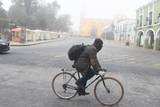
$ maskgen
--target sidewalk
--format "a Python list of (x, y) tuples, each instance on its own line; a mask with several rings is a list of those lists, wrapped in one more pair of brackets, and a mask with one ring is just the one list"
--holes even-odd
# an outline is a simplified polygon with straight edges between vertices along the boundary
[(56, 39), (48, 40), (39, 41), (29, 42), (24, 43), (14, 42), (10, 42), (10, 46), (28, 46), (40, 44), (51, 42), (56, 41), (54, 40), (59, 40), (61, 38), (54, 38)]
[(147, 52), (151, 51), (149, 52), (159, 53), (160, 51), (158, 50), (150, 49), (142, 47), (136, 46), (136, 44), (130, 43), (130, 45), (128, 46), (126, 46), (125, 42), (116, 41), (112, 41), (112, 43), (118, 45), (116, 46), (120, 46), (124, 47), (138, 50), (142, 50)]

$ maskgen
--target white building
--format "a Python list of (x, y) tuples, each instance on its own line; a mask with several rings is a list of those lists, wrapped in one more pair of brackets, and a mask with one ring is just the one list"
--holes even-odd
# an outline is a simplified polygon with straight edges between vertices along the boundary
[(114, 33), (115, 37), (114, 36), (115, 40), (119, 41), (123, 41), (124, 42), (129, 41), (130, 43), (134, 43), (136, 38), (134, 37), (136, 37), (135, 32), (135, 27), (136, 21), (133, 19), (126, 19), (119, 21), (115, 21), (114, 26), (115, 24), (115, 32), (114, 30), (115, 35)]
[(114, 40), (114, 24), (112, 24), (107, 26), (103, 29), (102, 38), (109, 40)]

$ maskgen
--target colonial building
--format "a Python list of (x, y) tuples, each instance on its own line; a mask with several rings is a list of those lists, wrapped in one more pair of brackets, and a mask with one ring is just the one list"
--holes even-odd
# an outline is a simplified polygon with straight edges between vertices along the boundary
[(133, 19), (122, 19), (124, 20), (119, 20), (114, 22), (115, 28), (114, 27), (115, 40), (118, 41), (126, 42), (127, 41), (133, 44), (134, 44), (136, 35), (135, 34), (135, 20)]
[(138, 9), (137, 8), (136, 15), (136, 40), (137, 40), (136, 42), (137, 46), (141, 46), (145, 48), (150, 48), (156, 50), (160, 50), (160, 0), (152, 0), (152, 2), (150, 2), (147, 4), (143, 6)]
[(85, 18), (81, 18), (80, 25), (80, 36), (85, 37), (101, 37), (102, 34), (105, 26), (109, 25), (113, 22), (111, 20), (103, 19), (95, 19)]
[(102, 38), (106, 39), (107, 40), (114, 40), (115, 35), (114, 34), (115, 27), (113, 23), (110, 25), (105, 27), (103, 31)]

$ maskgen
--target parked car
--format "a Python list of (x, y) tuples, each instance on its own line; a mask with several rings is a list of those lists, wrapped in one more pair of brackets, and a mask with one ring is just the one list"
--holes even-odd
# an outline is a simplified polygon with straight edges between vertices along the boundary
[(10, 50), (10, 43), (4, 40), (0, 39), (0, 53), (2, 53)]

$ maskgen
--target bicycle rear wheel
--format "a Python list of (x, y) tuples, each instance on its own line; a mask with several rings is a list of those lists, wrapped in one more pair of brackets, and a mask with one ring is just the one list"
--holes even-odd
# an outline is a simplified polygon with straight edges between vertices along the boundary
[(58, 74), (53, 78), (52, 83), (52, 87), (53, 91), (59, 98), (68, 100), (76, 96), (77, 92), (77, 88), (76, 90), (77, 86), (76, 87), (75, 82), (78, 80), (70, 73), (66, 72), (62, 72)]
[[(124, 90), (122, 85), (117, 79), (110, 77), (106, 77), (103, 79), (99, 80), (96, 84), (94, 88), (94, 94), (96, 98), (96, 100), (100, 103), (105, 106), (111, 106), (116, 104), (120, 102), (123, 97), (124, 94)], [(104, 84), (103, 82), (104, 79)]]

